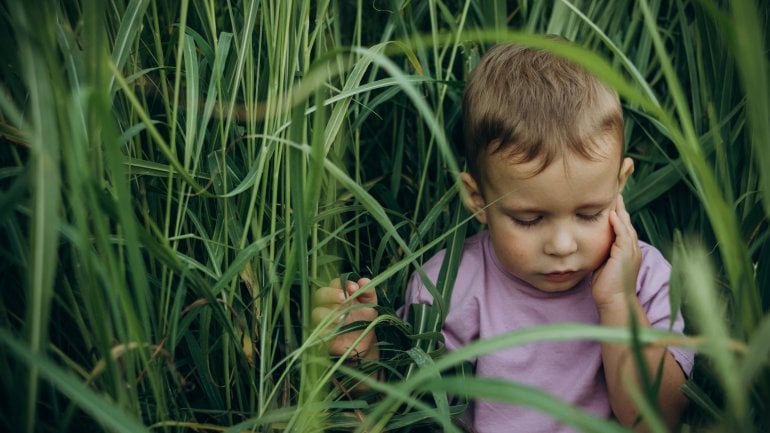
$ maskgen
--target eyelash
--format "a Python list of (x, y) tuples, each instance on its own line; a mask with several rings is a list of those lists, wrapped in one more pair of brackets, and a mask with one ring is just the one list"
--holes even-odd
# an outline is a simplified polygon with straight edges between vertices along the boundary
[(521, 220), (516, 218), (512, 218), (515, 223), (516, 224), (523, 227), (528, 228), (532, 227), (536, 225), (541, 222), (543, 218), (542, 216), (539, 216), (531, 220)]
[[(543, 220), (543, 216), (539, 216), (531, 220), (521, 220), (517, 218), (512, 218), (514, 223), (522, 227), (529, 228), (533, 227), (539, 224)], [(599, 212), (591, 215), (577, 214), (577, 217), (581, 220), (587, 222), (593, 222), (598, 221), (604, 211)]]
[(603, 211), (594, 214), (588, 215), (586, 215), (578, 214), (578, 218), (579, 218), (584, 221), (588, 222), (592, 222), (596, 221), (600, 218), (603, 213)]

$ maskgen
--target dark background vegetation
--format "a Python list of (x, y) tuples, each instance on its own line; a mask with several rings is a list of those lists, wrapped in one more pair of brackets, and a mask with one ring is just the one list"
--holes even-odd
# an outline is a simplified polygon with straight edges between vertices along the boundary
[[(449, 401), (446, 393), (482, 397), (487, 390), (470, 376), (452, 391), (431, 378), (451, 375), (461, 363), (443, 358), (438, 350), (441, 309), (421, 310), (423, 322), (407, 324), (395, 318), (409, 274), (441, 247), (456, 251), (459, 239), (480, 228), (461, 208), (454, 179), (458, 168), (460, 98), (467, 73), (486, 49), (499, 40), (533, 44), (575, 59), (619, 89), (624, 102), (627, 152), (637, 163), (625, 197), (641, 237), (659, 247), (674, 264), (674, 287), (688, 320), (689, 344), (700, 354), (686, 391), (693, 400), (685, 420), (687, 431), (767, 431), (770, 379), (768, 375), (770, 282), (770, 186), (770, 99), (768, 69), (768, 2), (740, 1), (280, 1), (6, 1), (0, 4), (0, 336), (0, 431), (219, 431), (422, 430), (433, 424), (450, 431), (463, 404)], [(318, 330), (309, 323), (310, 293), (344, 271), (375, 277), (382, 305), (376, 326), (387, 354), (379, 366), (389, 378), (372, 394), (353, 398), (345, 392), (357, 380), (371, 380), (326, 358)], [(609, 421), (581, 418), (555, 404), (542, 408), (588, 431), (623, 431)], [(541, 332), (529, 330), (483, 347), (494, 351), (525, 338), (557, 338), (573, 329), (566, 325)], [(512, 384), (504, 384), (508, 401), (533, 405), (534, 398)], [(531, 35), (560, 34), (578, 45), (564, 48)], [(610, 339), (602, 330), (578, 328), (579, 334)], [(436, 285), (445, 297), (451, 288), (451, 274)]]

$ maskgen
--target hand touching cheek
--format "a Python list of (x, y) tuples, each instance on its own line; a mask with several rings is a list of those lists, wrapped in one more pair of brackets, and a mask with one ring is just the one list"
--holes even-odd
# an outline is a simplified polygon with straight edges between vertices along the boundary
[(619, 193), (614, 210), (610, 210), (609, 219), (614, 236), (606, 262), (594, 272), (592, 283), (592, 294), (600, 314), (604, 309), (619, 308), (628, 308), (625, 299), (626, 293), (634, 297), (637, 278), (641, 262), (641, 252), (638, 242), (638, 237), (624, 204), (622, 197)]

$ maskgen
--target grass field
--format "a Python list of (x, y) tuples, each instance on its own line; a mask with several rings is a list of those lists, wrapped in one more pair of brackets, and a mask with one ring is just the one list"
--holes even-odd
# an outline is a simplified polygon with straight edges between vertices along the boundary
[[(626, 147), (637, 168), (624, 193), (638, 233), (674, 262), (673, 292), (688, 321), (687, 336), (675, 340), (699, 352), (695, 370), (685, 389), (691, 400), (684, 431), (759, 432), (770, 430), (770, 140), (769, 3), (749, 0), (531, 1), (471, 0), (345, 0), (7, 1), (0, 3), (0, 407), (0, 430), (17, 432), (274, 431), (462, 431), (451, 422), (465, 407), (446, 395), (489, 396), (539, 408), (588, 432), (617, 432), (626, 430), (518, 385), (452, 374), (474, 356), (529, 341), (582, 338), (635, 343), (669, 341), (667, 334), (571, 325), (526, 329), (443, 356), (437, 349), (443, 311), (425, 307), (413, 324), (396, 318), (408, 276), (439, 248), (457, 251), (461, 239), (480, 228), (461, 207), (457, 185), (460, 100), (466, 75), (486, 49), (501, 40), (542, 47), (577, 61), (620, 92), (626, 116)], [(347, 271), (373, 278), (380, 298), (380, 317), (366, 327), (387, 342), (379, 366), (388, 380), (379, 381), (326, 356), (322, 335), (310, 322), (312, 291)], [(653, 389), (642, 389), (638, 398), (654, 431), (661, 432)], [(374, 392), (353, 398), (347, 392), (358, 381), (368, 381)], [(556, 33), (578, 43), (570, 48), (541, 36)], [(445, 297), (451, 289), (451, 271), (436, 286)]]

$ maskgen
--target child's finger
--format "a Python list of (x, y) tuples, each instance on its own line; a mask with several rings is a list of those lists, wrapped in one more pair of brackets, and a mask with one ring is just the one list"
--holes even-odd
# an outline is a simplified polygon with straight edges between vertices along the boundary
[[(374, 286), (368, 288), (363, 292), (357, 298), (360, 303), (373, 304), (377, 304), (377, 296), (376, 291)], [(358, 280), (356, 290), (361, 288), (368, 284), (371, 280), (367, 278), (362, 278)]]
[(621, 236), (625, 235), (624, 231), (627, 230), (630, 220), (626, 218), (627, 214), (625, 210), (624, 204), (622, 199), (622, 195), (619, 194), (616, 199), (614, 210), (610, 212), (610, 221), (613, 227), (616, 236)]
[(618, 203), (616, 208), (619, 216), (620, 216), (624, 223), (631, 227), (631, 220), (630, 215), (627, 210), (624, 201), (623, 196), (619, 194), (618, 199)]
[(614, 236), (614, 244), (618, 244), (618, 243), (623, 241), (625, 237), (622, 228), (623, 224), (621, 219), (618, 213), (617, 209), (610, 211), (609, 216), (609, 220)]
[(641, 252), (638, 241), (638, 235), (631, 222), (630, 216), (626, 209), (622, 196), (620, 194), (617, 199), (616, 207), (614, 211), (610, 213), (610, 222), (613, 228), (615, 235), (615, 239), (612, 251), (613, 256), (616, 252), (619, 254), (626, 257), (630, 264), (638, 268), (640, 262)]
[(338, 317), (340, 317), (338, 309), (320, 306), (315, 308), (311, 312), (311, 319), (312, 323), (316, 326), (329, 319), (330, 315), (334, 318), (328, 323), (335, 323), (339, 320)]
[(634, 239), (632, 231), (620, 215), (616, 212), (611, 212), (610, 218), (615, 235), (614, 245), (623, 249), (632, 248)]
[(630, 215), (626, 209), (623, 197), (620, 194), (618, 198), (617, 213), (619, 218), (622, 222), (627, 232), (630, 241), (634, 243), (638, 242), (638, 237), (636, 231), (633, 226)]
[(369, 278), (361, 278), (356, 282), (349, 280), (346, 281), (346, 287), (347, 297), (355, 296), (355, 302), (360, 303), (377, 303), (377, 298), (374, 287), (368, 287), (365, 291), (358, 293), (363, 287), (371, 281)]
[(322, 287), (316, 290), (313, 295), (314, 299), (315, 305), (320, 306), (330, 306), (342, 304), (345, 301), (346, 297), (340, 287)]

